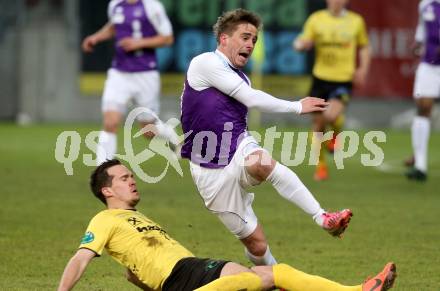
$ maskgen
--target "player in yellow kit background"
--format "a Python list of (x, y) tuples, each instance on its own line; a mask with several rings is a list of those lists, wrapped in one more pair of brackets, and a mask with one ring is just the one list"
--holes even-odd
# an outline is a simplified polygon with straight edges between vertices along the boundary
[[(365, 23), (362, 16), (347, 9), (348, 0), (327, 0), (327, 9), (317, 11), (310, 15), (304, 25), (303, 31), (293, 43), (294, 50), (305, 51), (314, 48), (315, 52), (312, 87), (309, 96), (319, 97), (324, 99), (330, 103), (326, 111), (314, 113), (312, 131), (317, 132), (325, 132), (330, 125), (334, 131), (332, 139), (328, 144), (330, 150), (334, 151), (335, 137), (342, 129), (344, 121), (344, 112), (351, 95), (353, 86), (362, 86), (365, 82), (371, 59)], [(315, 135), (312, 140), (315, 147), (320, 147), (319, 161), (314, 177), (316, 181), (328, 179), (328, 171), (321, 143), (325, 141), (322, 137)], [(356, 58), (358, 52), (360, 65), (356, 66)]]

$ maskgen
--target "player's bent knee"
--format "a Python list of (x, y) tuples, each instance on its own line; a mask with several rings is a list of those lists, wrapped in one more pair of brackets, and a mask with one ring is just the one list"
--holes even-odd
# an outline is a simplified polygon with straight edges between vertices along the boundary
[(103, 126), (105, 131), (107, 132), (116, 133), (118, 131), (119, 123), (115, 122), (104, 122), (104, 126)]
[(116, 133), (120, 125), (121, 119), (122, 117), (120, 113), (119, 112), (115, 112), (111, 111), (109, 112), (104, 112), (103, 119), (103, 127), (105, 131), (109, 132)]
[(259, 170), (259, 176), (260, 174), (261, 181), (265, 181), (270, 174), (271, 174), (275, 167), (275, 163), (270, 162), (270, 164), (264, 164), (260, 165)]
[(222, 269), (220, 275), (220, 277), (232, 275), (237, 274), (244, 272), (250, 272), (252, 271), (248, 268), (237, 263), (233, 262), (228, 262)]
[(256, 160), (252, 163), (247, 163), (246, 165), (246, 169), (249, 175), (250, 175), (255, 179), (261, 182), (266, 180), (273, 170), (275, 166), (276, 162), (270, 155), (264, 152), (260, 152), (256, 155), (252, 154), (247, 158), (247, 162), (249, 161)]

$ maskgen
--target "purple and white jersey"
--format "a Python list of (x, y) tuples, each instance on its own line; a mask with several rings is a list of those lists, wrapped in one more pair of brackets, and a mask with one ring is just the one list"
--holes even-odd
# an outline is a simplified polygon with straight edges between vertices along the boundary
[(415, 37), (416, 41), (424, 44), (424, 53), (422, 57), (422, 62), (434, 65), (440, 65), (440, 0), (422, 0), (419, 5), (419, 22), (417, 28)]
[(194, 163), (207, 168), (221, 168), (227, 166), (231, 160), (241, 140), (248, 135), (247, 128), (247, 106), (231, 97), (242, 85), (248, 86), (250, 82), (247, 76), (241, 71), (233, 67), (224, 54), (218, 51), (205, 53), (194, 58), (189, 65), (181, 101), (181, 118), (183, 131), (186, 136), (181, 153), (182, 157), (190, 159)]
[(157, 61), (155, 49), (143, 49), (131, 52), (125, 52), (122, 48), (118, 46), (119, 41), (127, 37), (138, 39), (146, 37), (152, 37), (158, 35), (172, 35), (172, 27), (170, 21), (167, 16), (163, 6), (158, 0), (138, 0), (132, 3), (126, 0), (113, 0), (109, 2), (108, 13), (109, 21), (114, 25), (115, 31), (115, 54), (112, 63), (112, 67), (120, 71), (127, 72), (140, 72), (153, 70), (157, 70)]

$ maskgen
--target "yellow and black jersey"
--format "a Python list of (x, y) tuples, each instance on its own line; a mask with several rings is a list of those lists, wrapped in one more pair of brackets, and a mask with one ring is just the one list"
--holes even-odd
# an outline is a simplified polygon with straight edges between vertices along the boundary
[(326, 81), (343, 82), (352, 81), (356, 63), (356, 48), (368, 45), (368, 38), (365, 24), (363, 19), (359, 14), (346, 10), (339, 16), (334, 16), (327, 10), (320, 10), (310, 15), (305, 24), (303, 32), (299, 38), (313, 41), (315, 49), (315, 61), (313, 69), (313, 75), (318, 78)]
[(155, 290), (161, 290), (163, 282), (167, 279), (176, 263), (183, 258), (188, 257), (193, 257), (192, 253), (186, 249), (173, 239), (157, 224), (136, 210), (108, 209), (99, 213), (91, 220), (79, 247), (90, 249), (98, 255), (101, 255), (104, 248), (118, 262), (129, 269), (146, 285)]

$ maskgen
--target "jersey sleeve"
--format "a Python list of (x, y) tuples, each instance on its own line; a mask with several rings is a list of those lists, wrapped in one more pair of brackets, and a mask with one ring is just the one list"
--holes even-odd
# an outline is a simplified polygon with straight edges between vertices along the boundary
[(315, 36), (315, 28), (314, 30), (315, 22), (315, 18), (316, 20), (315, 14), (311, 14), (313, 15), (309, 16), (304, 25), (303, 30), (303, 31), (299, 37), (301, 38), (299, 39), (310, 40), (314, 40)]
[(109, 218), (102, 214), (98, 214), (91, 220), (83, 237), (80, 244), (79, 248), (86, 248), (94, 252), (100, 256), (104, 248), (108, 241), (111, 236), (114, 224), (110, 220), (109, 222)]
[(198, 91), (213, 87), (225, 94), (229, 96), (233, 95), (238, 90), (240, 86), (244, 85), (248, 86), (242, 78), (229, 67), (229, 65), (214, 53), (206, 53), (197, 57), (192, 60), (188, 69), (187, 76), (188, 82), (192, 88)]
[(110, 1), (107, 8), (107, 12), (108, 20), (111, 21), (112, 16), (113, 12), (112, 14), (114, 8), (117, 4), (118, 2), (115, 0), (111, 0), (113, 1)]
[(357, 44), (360, 46), (364, 46), (368, 45), (369, 42), (368, 35), (365, 22), (363, 18), (360, 15), (359, 17), (359, 29), (357, 37)]
[(158, 33), (165, 36), (173, 35), (173, 31), (171, 23), (167, 15), (164, 7), (162, 3), (156, 0), (143, 0), (147, 15), (150, 21)]
[(415, 39), (416, 42), (423, 43), (425, 40), (425, 31), (422, 13), (423, 9), (422, 3), (419, 3), (418, 12), (418, 23), (416, 28)]

